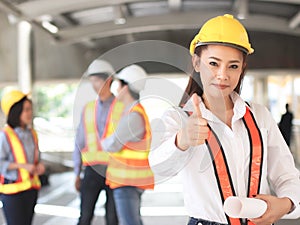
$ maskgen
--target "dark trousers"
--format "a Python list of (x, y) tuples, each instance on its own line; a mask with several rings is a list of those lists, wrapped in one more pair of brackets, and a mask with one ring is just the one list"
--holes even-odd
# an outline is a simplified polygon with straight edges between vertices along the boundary
[(95, 166), (91, 167), (86, 167), (84, 177), (81, 182), (81, 186), (80, 190), (81, 196), (80, 213), (80, 217), (77, 225), (90, 225), (94, 214), (94, 209), (100, 193), (102, 190), (106, 190), (106, 200), (105, 207), (106, 213), (105, 215), (106, 225), (117, 225), (118, 221), (113, 196), (112, 190), (105, 184), (105, 177), (106, 167), (100, 166)]
[(32, 223), (34, 212), (34, 208), (36, 204), (38, 195), (38, 191), (33, 189), (29, 190), (15, 194), (8, 195), (4, 194), (1, 195), (1, 199), (3, 204), (3, 209), (6, 220), (7, 225), (31, 225)]

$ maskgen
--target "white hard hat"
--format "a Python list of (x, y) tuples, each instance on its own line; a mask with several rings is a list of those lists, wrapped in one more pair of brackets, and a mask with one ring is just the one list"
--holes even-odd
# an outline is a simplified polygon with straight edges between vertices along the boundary
[(98, 59), (96, 59), (90, 64), (87, 70), (87, 75), (90, 75), (105, 74), (109, 76), (114, 74), (114, 69), (111, 64), (106, 61)]
[(133, 64), (133, 65), (128, 66), (121, 70), (115, 77), (128, 83), (130, 89), (135, 92), (139, 93), (140, 91), (144, 89), (145, 84), (147, 75), (146, 71), (141, 67), (137, 65)]

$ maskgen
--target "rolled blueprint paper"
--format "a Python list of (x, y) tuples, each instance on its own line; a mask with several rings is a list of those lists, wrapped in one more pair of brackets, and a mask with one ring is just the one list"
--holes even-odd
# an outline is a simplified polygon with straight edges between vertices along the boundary
[(225, 212), (229, 217), (236, 218), (247, 218), (251, 219), (252, 218), (256, 218), (260, 217), (264, 214), (267, 209), (267, 203), (264, 201), (259, 199), (242, 197), (237, 197), (231, 196), (226, 199), (223, 207)]

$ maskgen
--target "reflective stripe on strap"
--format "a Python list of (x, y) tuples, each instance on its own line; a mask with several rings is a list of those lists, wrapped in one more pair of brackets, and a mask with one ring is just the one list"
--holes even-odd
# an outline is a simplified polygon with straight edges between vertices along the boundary
[(260, 188), (262, 171), (263, 161), (263, 143), (261, 134), (253, 115), (251, 111), (247, 107), (247, 111), (244, 116), (243, 121), (247, 130), (249, 138), (250, 148), (250, 155), (253, 157), (250, 157), (249, 170), (248, 192), (247, 195), (249, 197), (259, 194)]

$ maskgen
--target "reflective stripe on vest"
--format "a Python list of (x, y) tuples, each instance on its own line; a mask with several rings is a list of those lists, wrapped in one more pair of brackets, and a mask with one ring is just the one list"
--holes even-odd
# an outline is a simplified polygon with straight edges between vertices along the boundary
[[(98, 101), (93, 101), (88, 103), (85, 108), (84, 113), (85, 140), (86, 146), (81, 152), (83, 165), (87, 166), (90, 165), (102, 164), (107, 165), (109, 158), (109, 154), (101, 150), (99, 133), (97, 127), (97, 110), (99, 102)], [(123, 110), (123, 103), (117, 102), (115, 98), (109, 109), (108, 118), (114, 108), (115, 108), (122, 112)], [(106, 123), (102, 136), (104, 139), (107, 135), (108, 123)]]
[[(151, 136), (150, 126), (148, 118), (141, 104), (136, 104), (130, 112), (138, 112), (144, 118), (145, 126), (145, 134), (142, 140), (138, 142), (125, 143), (122, 150), (118, 152), (110, 154), (110, 158), (108, 167), (107, 172), (106, 182), (112, 189), (124, 186), (133, 186), (138, 187), (144, 189), (154, 189), (154, 176), (152, 171), (150, 168), (148, 160), (148, 155), (150, 150)], [(111, 128), (110, 131), (114, 131)], [(112, 118), (114, 117), (112, 114)]]
[[(248, 197), (259, 194), (260, 185), (261, 181), (261, 176), (263, 157), (263, 146), (262, 137), (253, 115), (249, 109), (250, 108), (246, 108), (246, 112), (243, 118), (243, 121), (248, 133), (250, 146), (250, 159), (249, 168), (248, 191)], [(232, 180), (226, 158), (223, 148), (217, 136), (213, 130), (209, 127), (211, 132), (210, 133), (208, 140), (206, 140), (206, 144), (209, 150), (213, 163), (213, 165), (220, 193), (221, 198), (223, 203), (230, 196), (236, 196), (236, 193), (234, 189)], [(231, 218), (226, 215), (227, 220), (229, 225), (254, 224), (250, 221), (243, 222), (241, 219)]]
[[(25, 169), (21, 168), (17, 170), (18, 176), (17, 180), (13, 183), (8, 184), (4, 184), (4, 178), (2, 175), (1, 180), (0, 189), (0, 193), (7, 194), (13, 194), (21, 192), (32, 188), (36, 189), (40, 189), (41, 185), (38, 175), (32, 175)], [(6, 136), (14, 157), (15, 163), (24, 164), (28, 162), (25, 150), (23, 145), (21, 141), (15, 132), (10, 126), (6, 126), (3, 130)], [(37, 136), (34, 130), (31, 130), (33, 138), (35, 145), (34, 159), (34, 163), (38, 163), (38, 143)]]

